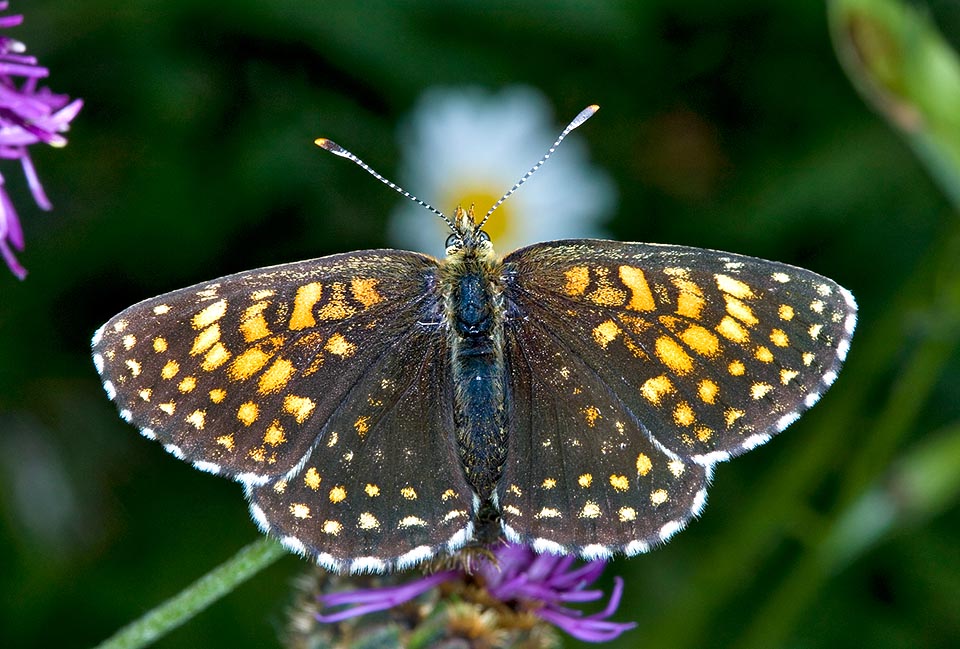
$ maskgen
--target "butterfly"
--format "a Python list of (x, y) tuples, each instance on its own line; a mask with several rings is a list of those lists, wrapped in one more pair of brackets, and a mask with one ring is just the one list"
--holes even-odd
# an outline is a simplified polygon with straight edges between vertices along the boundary
[[(822, 275), (786, 264), (700, 248), (586, 239), (542, 242), (499, 257), (471, 208), (448, 217), (384, 179), (339, 145), (321, 138), (319, 146), (352, 160), (401, 193), (439, 214), (451, 228), (444, 259), (398, 250), (364, 250), (242, 272), (145, 300), (110, 319), (92, 338), (93, 359), (107, 393), (125, 419), (180, 460), (243, 484), (254, 522), (290, 549), (337, 573), (396, 571), (503, 538), (545, 552), (595, 558), (642, 553), (669, 539), (703, 509), (714, 465), (765, 443), (814, 405), (833, 382), (848, 352), (857, 317), (852, 293)], [(547, 159), (566, 135), (598, 110), (592, 105), (570, 123), (544, 157), (490, 211), (510, 195)]]

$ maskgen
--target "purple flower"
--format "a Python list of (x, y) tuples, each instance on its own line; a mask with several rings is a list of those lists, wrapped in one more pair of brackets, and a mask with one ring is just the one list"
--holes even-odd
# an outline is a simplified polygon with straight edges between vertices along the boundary
[[(623, 590), (623, 581), (618, 576), (606, 606), (600, 612), (590, 615), (566, 606), (571, 603), (597, 601), (605, 596), (601, 589), (588, 589), (600, 576), (605, 566), (604, 561), (596, 560), (575, 567), (576, 558), (571, 556), (538, 555), (525, 545), (505, 544), (494, 549), (492, 560), (482, 555), (473, 561), (470, 573), (462, 569), (439, 572), (399, 585), (324, 594), (318, 597), (322, 610), (339, 609), (331, 612), (317, 613), (316, 620), (322, 623), (333, 623), (374, 612), (386, 610), (407, 602), (444, 583), (453, 589), (461, 600), (494, 601), (504, 605), (504, 609), (522, 614), (531, 614), (581, 640), (589, 642), (606, 642), (635, 627), (636, 623), (618, 623), (609, 620), (619, 605)], [(485, 595), (476, 599), (470, 594), (479, 588)]]
[[(48, 69), (37, 65), (36, 57), (25, 55), (25, 44), (6, 36), (0, 36), (0, 159), (19, 159), (35, 202), (43, 210), (50, 210), (52, 206), (47, 198), (34, 168), (28, 149), (29, 145), (41, 143), (56, 147), (63, 147), (67, 141), (60, 133), (67, 131), (70, 123), (82, 107), (82, 100), (78, 99), (71, 102), (68, 96), (55, 94), (47, 88), (37, 86), (38, 80), (49, 75)], [(6, 191), (4, 178), (0, 173), (0, 252), (11, 271), (22, 280), (27, 272), (16, 259), (13, 249), (24, 250), (23, 234), (16, 211)], [(0, 28), (10, 28), (22, 23), (23, 15), (0, 16)], [(0, 12), (6, 11), (9, 3), (3, 0), (0, 4)]]

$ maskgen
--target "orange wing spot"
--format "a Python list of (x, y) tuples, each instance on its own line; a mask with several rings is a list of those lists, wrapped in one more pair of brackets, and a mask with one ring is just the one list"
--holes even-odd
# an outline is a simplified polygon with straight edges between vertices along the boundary
[(601, 283), (598, 287), (586, 297), (591, 301), (598, 306), (615, 307), (622, 306), (626, 298), (626, 292), (612, 286), (608, 283)]
[(288, 484), (286, 480), (281, 479), (273, 485), (273, 489), (276, 493), (281, 494), (285, 493)]
[(136, 344), (136, 337), (130, 333), (122, 338), (122, 343), (125, 349), (128, 351), (133, 348)]
[(597, 420), (601, 418), (600, 410), (593, 406), (589, 406), (584, 408), (580, 411), (583, 415), (589, 427), (595, 427)]
[(351, 281), (351, 291), (354, 299), (366, 308), (368, 308), (385, 300), (383, 296), (375, 289), (380, 280), (369, 278), (353, 278)]
[(751, 385), (751, 395), (753, 399), (758, 400), (762, 398), (768, 394), (773, 388), (770, 384), (759, 382), (757, 382)]
[(357, 433), (362, 437), (369, 431), (370, 416), (360, 416), (354, 423), (354, 427)]
[(364, 512), (360, 514), (358, 521), (358, 527), (365, 530), (372, 530), (380, 528), (380, 524), (377, 518), (371, 512)]
[(293, 416), (297, 422), (302, 424), (313, 411), (316, 404), (312, 400), (307, 397), (303, 397), (292, 395), (287, 395), (284, 400), (283, 407), (285, 411)]
[(247, 426), (252, 425), (257, 419), (259, 415), (259, 409), (256, 403), (250, 402), (246, 402), (239, 406), (237, 413), (237, 418)]
[(591, 473), (586, 473), (578, 476), (578, 483), (581, 487), (586, 488), (590, 487), (592, 484), (593, 477)]
[(267, 429), (263, 438), (264, 443), (275, 447), (284, 443), (287, 441), (285, 435), (284, 430), (279, 421), (275, 419), (271, 423)]
[(113, 328), (115, 332), (119, 333), (126, 329), (129, 323), (125, 320), (119, 320), (114, 323)]
[(356, 313), (356, 309), (348, 304), (345, 299), (345, 287), (343, 283), (336, 282), (331, 286), (332, 294), (329, 302), (322, 306), (318, 313), (318, 317), (322, 320), (341, 320), (350, 317)]
[(557, 483), (556, 479), (548, 478), (543, 481), (541, 485), (543, 489), (548, 490), (552, 489), (556, 487)]
[(247, 343), (251, 343), (262, 338), (271, 335), (268, 324), (263, 314), (264, 310), (269, 306), (269, 302), (265, 301), (260, 301), (248, 307), (244, 312), (241, 318), (239, 329), (244, 338)]
[(662, 398), (664, 394), (672, 393), (675, 389), (668, 377), (664, 375), (661, 375), (656, 377), (646, 380), (640, 389), (641, 393), (648, 401), (654, 405), (659, 406)]
[(819, 335), (822, 330), (822, 325), (818, 324), (814, 324), (809, 327), (808, 332), (812, 339), (817, 339)]
[(402, 519), (398, 522), (398, 527), (402, 529), (406, 529), (412, 527), (429, 527), (426, 521), (416, 516), (407, 516)]
[(368, 483), (364, 489), (365, 493), (370, 497), (376, 497), (380, 495), (381, 491), (379, 486), (372, 484)]
[(164, 315), (171, 310), (171, 306), (163, 304), (165, 305), (159, 305), (153, 308), (153, 312), (157, 315)]
[(266, 452), (264, 448), (260, 447), (261, 448), (252, 449), (248, 452), (248, 456), (256, 462), (261, 463), (265, 462), (267, 459)]
[(516, 484), (512, 484), (508, 487), (508, 491), (518, 497), (522, 497), (522, 492), (520, 488)]
[(306, 519), (311, 517), (310, 509), (308, 505), (301, 503), (295, 503), (290, 505), (289, 510), (294, 517), (302, 519)]
[(668, 492), (663, 489), (657, 489), (652, 491), (650, 495), (650, 500), (651, 504), (655, 507), (659, 506), (668, 501)]
[(280, 391), (287, 383), (295, 372), (295, 369), (291, 361), (281, 358), (277, 358), (271, 366), (260, 376), (258, 384), (258, 390), (260, 394), (268, 394)]
[(195, 377), (189, 376), (188, 377), (184, 377), (178, 385), (178, 390), (182, 393), (188, 393), (195, 389), (197, 382)]
[(179, 364), (174, 360), (169, 360), (164, 366), (161, 370), (161, 377), (164, 379), (170, 379), (174, 377), (179, 371)]
[(315, 467), (310, 467), (306, 472), (304, 476), (304, 484), (313, 491), (317, 491), (322, 481), (322, 479)]
[(766, 347), (761, 345), (757, 347), (754, 354), (755, 358), (760, 361), (766, 363), (771, 363), (774, 359), (773, 353)]
[(299, 330), (315, 326), (316, 322), (313, 313), (313, 307), (320, 299), (322, 295), (322, 284), (318, 282), (314, 282), (302, 285), (298, 288), (294, 298), (294, 308), (287, 326), (291, 330)]
[(713, 430), (707, 427), (701, 426), (695, 429), (696, 436), (700, 442), (705, 443), (711, 439), (713, 435)]
[(781, 369), (780, 374), (780, 380), (783, 385), (787, 385), (795, 378), (800, 374), (797, 371), (788, 369)]
[(815, 359), (815, 354), (811, 352), (807, 352), (802, 355), (802, 360), (805, 366), (810, 366)]
[(825, 305), (823, 301), (819, 300), (813, 300), (810, 305), (810, 309), (816, 313), (822, 314)]
[(340, 522), (333, 520), (327, 520), (323, 522), (322, 529), (323, 533), (334, 536), (338, 536), (343, 528), (342, 524)]
[(639, 453), (636, 460), (636, 466), (637, 474), (641, 476), (645, 476), (649, 473), (653, 466), (651, 459), (645, 453)]
[(203, 430), (205, 423), (205, 411), (201, 410), (196, 410), (186, 417), (185, 421), (190, 424), (194, 426), (197, 430)]
[(414, 488), (409, 486), (405, 486), (400, 491), (402, 497), (408, 500), (416, 500), (418, 497), (418, 495)]
[(673, 278), (672, 282), (678, 290), (676, 314), (682, 316), (696, 320), (700, 318), (705, 302), (701, 288), (695, 283), (685, 278), (687, 277), (685, 272)]
[(673, 475), (676, 478), (680, 478), (686, 468), (683, 462), (675, 459), (676, 460), (670, 460), (667, 465), (668, 469)]
[(599, 506), (594, 501), (587, 501), (581, 510), (578, 515), (581, 518), (589, 518), (591, 519), (601, 517), (602, 512)]
[(342, 358), (348, 358), (354, 355), (358, 347), (349, 341), (341, 334), (335, 332), (328, 340), (324, 348), (329, 352)]
[(253, 301), (257, 301), (264, 300), (275, 295), (275, 291), (271, 289), (261, 289), (254, 292), (250, 294), (250, 299)]
[(779, 316), (782, 320), (789, 321), (794, 317), (795, 313), (793, 307), (789, 305), (784, 304), (779, 306), (778, 312)]
[(594, 340), (601, 348), (606, 349), (607, 345), (614, 340), (623, 332), (618, 325), (611, 320), (607, 320), (594, 328), (592, 332)]
[(731, 408), (729, 408), (724, 413), (726, 425), (729, 429), (737, 420), (745, 415), (745, 411)]
[(692, 425), (696, 419), (695, 414), (689, 403), (682, 401), (675, 407), (673, 415), (674, 422), (679, 426), (687, 427)]
[(162, 337), (158, 337), (153, 339), (152, 343), (154, 351), (158, 353), (161, 353), (166, 351), (168, 347), (167, 341)]
[(211, 304), (193, 316), (191, 323), (194, 329), (203, 329), (209, 326), (224, 316), (227, 308), (227, 300), (221, 299)]
[(726, 275), (718, 274), (715, 277), (718, 288), (725, 293), (740, 299), (746, 299), (755, 297), (751, 288), (746, 283)]
[(197, 355), (206, 351), (220, 340), (221, 334), (219, 323), (213, 323), (212, 325), (204, 329), (196, 336), (190, 351), (190, 355)]
[(743, 343), (748, 341), (749, 337), (748, 333), (741, 324), (729, 316), (724, 316), (720, 323), (716, 326), (716, 330), (723, 336), (732, 342)]
[(789, 338), (787, 334), (780, 329), (773, 329), (770, 335), (770, 340), (776, 346), (781, 347), (785, 347), (789, 345)]
[(168, 415), (174, 414), (175, 410), (175, 402), (172, 401), (159, 404), (158, 407), (160, 410)]
[(329, 498), (330, 502), (335, 504), (344, 501), (346, 498), (346, 490), (344, 486), (339, 485), (332, 488), (329, 493)]
[(745, 368), (744, 363), (738, 360), (734, 360), (728, 364), (728, 372), (733, 376), (742, 376), (745, 372)]
[(231, 356), (230, 352), (226, 349), (222, 342), (217, 342), (206, 354), (200, 366), (206, 371), (211, 371), (219, 367), (228, 361)]
[(234, 359), (228, 371), (230, 378), (235, 381), (244, 380), (249, 378), (261, 370), (272, 356), (259, 347), (253, 347), (248, 349)]
[(139, 376), (141, 372), (141, 364), (137, 361), (133, 359), (129, 359), (124, 362), (129, 369), (133, 377)]
[(748, 325), (754, 325), (759, 322), (750, 307), (740, 300), (725, 293), (724, 298), (726, 302), (726, 310), (732, 316)]
[(144, 401), (149, 402), (151, 398), (152, 394), (152, 389), (146, 388), (148, 389), (143, 389), (138, 392), (139, 397)]
[(233, 433), (229, 435), (218, 436), (215, 440), (215, 442), (229, 451), (233, 451), (235, 444)]
[(612, 474), (609, 478), (610, 485), (617, 491), (624, 492), (629, 490), (629, 481), (628, 477), (624, 475)]
[(790, 281), (790, 277), (786, 273), (780, 272), (776, 272), (771, 275), (772, 279), (776, 281), (781, 283), (785, 283)]
[(719, 386), (713, 381), (709, 379), (700, 380), (698, 387), (698, 397), (704, 402), (710, 404), (714, 404), (719, 391)]
[(441, 496), (441, 500), (444, 502), (452, 498), (457, 498), (457, 493), (452, 489), (446, 489)]
[(719, 351), (719, 339), (711, 332), (702, 326), (696, 325), (692, 325), (679, 335), (682, 341), (695, 352), (703, 356), (712, 357), (716, 355)]
[[(549, 507), (543, 507), (538, 513), (534, 515), (534, 518), (539, 519), (562, 518), (562, 513), (558, 509)], [(516, 507), (512, 507), (514, 515), (518, 515), (519, 511)]]
[(683, 347), (672, 338), (665, 336), (660, 336), (656, 341), (655, 346), (656, 354), (662, 363), (678, 374), (683, 375), (689, 373), (693, 368), (693, 359), (684, 351)]
[(631, 507), (621, 507), (618, 511), (618, 517), (621, 522), (630, 522), (636, 520), (637, 516), (637, 513), (635, 509)]
[(627, 309), (638, 311), (653, 311), (656, 307), (655, 300), (642, 270), (631, 266), (621, 265), (618, 270), (620, 279), (626, 287), (630, 289), (631, 293), (631, 298), (629, 302), (626, 306)]
[(222, 389), (217, 388), (209, 391), (209, 397), (212, 402), (218, 404), (222, 402), (226, 397), (226, 391)]
[(563, 290), (569, 297), (576, 297), (582, 295), (585, 291), (589, 284), (589, 269), (585, 266), (576, 266), (565, 271), (566, 283)]

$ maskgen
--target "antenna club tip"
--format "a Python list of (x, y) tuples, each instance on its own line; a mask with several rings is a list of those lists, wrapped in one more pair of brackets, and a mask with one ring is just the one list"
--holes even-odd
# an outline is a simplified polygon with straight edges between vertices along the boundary
[(318, 146), (336, 155), (345, 157), (349, 154), (345, 149), (331, 140), (322, 137), (314, 140), (314, 143)]
[(593, 114), (597, 112), (600, 108), (601, 107), (597, 104), (590, 104), (585, 110), (590, 112), (590, 114)]

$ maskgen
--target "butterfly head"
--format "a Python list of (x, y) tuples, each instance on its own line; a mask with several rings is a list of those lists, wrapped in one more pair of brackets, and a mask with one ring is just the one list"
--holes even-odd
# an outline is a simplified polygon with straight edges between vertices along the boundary
[(469, 209), (465, 210), (458, 206), (455, 210), (452, 225), (452, 232), (447, 239), (445, 246), (447, 256), (482, 257), (494, 256), (492, 243), (488, 234), (481, 229), (475, 218), (473, 204)]

